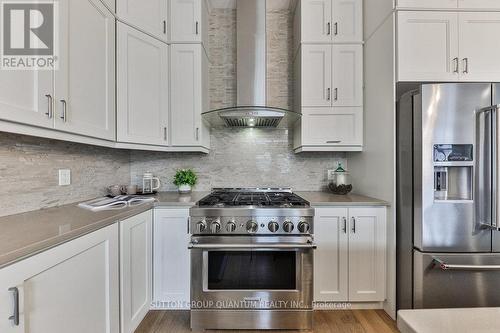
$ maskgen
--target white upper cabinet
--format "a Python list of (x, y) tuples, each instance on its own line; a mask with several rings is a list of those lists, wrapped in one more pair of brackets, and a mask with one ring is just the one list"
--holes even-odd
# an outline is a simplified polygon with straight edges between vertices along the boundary
[(108, 140), (115, 140), (115, 20), (113, 15), (99, 0), (60, 1), (60, 46), (59, 69), (55, 71), (55, 128), (67, 132)]
[(398, 12), (397, 41), (397, 53), (398, 81), (457, 81), (459, 76), (458, 31), (458, 13), (436, 12)]
[[(444, 8), (457, 8), (458, 5), (457, 0), (397, 0), (397, 6), (403, 8), (425, 8), (430, 9), (437, 8), (435, 9)], [(477, 0), (471, 0), (475, 2)]]
[(500, 2), (497, 0), (397, 0), (397, 7), (402, 9), (406, 8), (425, 9), (489, 9), (500, 9)]
[(386, 280), (386, 274), (385, 270), (386, 266), (386, 209), (382, 207), (378, 208), (349, 208), (349, 301), (384, 301), (386, 298), (385, 288)]
[(120, 283), (121, 293), (120, 301), (121, 333), (133, 333), (149, 311), (152, 299), (152, 220), (152, 210), (145, 212), (120, 222)]
[(459, 35), (460, 75), (462, 81), (490, 81), (495, 82), (500, 81), (500, 63), (499, 59), (500, 49), (500, 12), (492, 12), (488, 13), (482, 12), (461, 12), (459, 15)]
[(318, 248), (314, 253), (314, 301), (319, 302), (344, 301), (348, 301), (348, 239), (347, 228), (348, 208), (324, 208), (316, 210), (314, 229), (315, 233), (314, 238)]
[(407, 12), (399, 11), (398, 16), (398, 39), (397, 43), (398, 81), (423, 81), (446, 82), (474, 81), (485, 82), (491, 81), (495, 82), (500, 81), (500, 64), (497, 56), (500, 51), (500, 12)]
[(169, 132), (168, 127), (168, 114), (169, 110), (168, 101), (168, 45), (160, 41), (123, 24), (118, 23), (117, 44), (117, 86), (117, 140), (121, 142), (157, 145), (167, 145)]
[(205, 95), (207, 91), (206, 82), (204, 79), (203, 66), (204, 59), (206, 56), (202, 44), (172, 44), (170, 48), (171, 94), (171, 142), (173, 146), (204, 146), (206, 141), (204, 135), (206, 133), (201, 115), (204, 109)]
[(323, 106), (330, 106), (332, 98), (332, 45), (302, 45), (301, 62), (302, 60), (301, 71), (301, 88), (302, 106), (310, 107)]
[(332, 96), (331, 98), (333, 106), (363, 106), (363, 49), (362, 45), (333, 45), (333, 73)]
[(33, 71), (18, 71), (2, 70), (0, 77), (0, 119), (3, 120), (42, 127), (53, 128), (54, 120), (53, 104), (54, 100), (53, 85), (53, 72), (45, 70)]
[(357, 43), (362, 42), (362, 0), (302, 0), (300, 6), (297, 7), (296, 15), (300, 15), (300, 34), (301, 42), (310, 43), (337, 43)]
[(202, 12), (207, 8), (201, 3), (205, 0), (170, 0), (170, 11), (171, 15), (170, 20), (170, 40), (173, 42), (202, 42), (202, 36), (207, 28), (207, 27), (202, 24), (206, 21), (201, 18), (202, 16), (207, 14)]
[(363, 3), (359, 0), (333, 0), (333, 8), (332, 33), (334, 42), (361, 42), (363, 39), (362, 23), (363, 17)]
[(168, 11), (168, 0), (117, 0), (117, 13), (120, 19), (144, 31), (153, 35), (158, 38), (166, 41), (168, 39), (167, 35)]
[(332, 8), (332, 0), (301, 0), (301, 31), (302, 41), (315, 42), (327, 42), (331, 40), (332, 26), (331, 28)]
[(459, 8), (470, 9), (500, 9), (500, 1), (496, 0), (458, 0), (458, 6)]

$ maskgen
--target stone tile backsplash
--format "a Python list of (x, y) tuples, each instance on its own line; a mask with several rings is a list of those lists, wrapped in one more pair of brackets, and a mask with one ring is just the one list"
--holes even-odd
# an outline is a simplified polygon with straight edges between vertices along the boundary
[[(0, 216), (3, 216), (85, 200), (104, 194), (106, 186), (114, 183), (123, 184), (128, 183), (130, 177), (129, 152), (85, 145), (12, 134), (0, 133), (0, 196)], [(58, 169), (71, 169), (71, 186), (58, 186)]]

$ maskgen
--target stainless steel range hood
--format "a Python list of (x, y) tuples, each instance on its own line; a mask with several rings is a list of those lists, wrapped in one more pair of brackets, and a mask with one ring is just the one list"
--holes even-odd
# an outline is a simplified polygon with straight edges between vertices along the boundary
[(292, 111), (267, 105), (266, 82), (266, 0), (237, 0), (236, 4), (237, 26), (237, 106), (228, 108), (213, 110), (203, 113), (203, 117), (213, 126), (244, 127), (271, 127), (286, 128), (290, 127), (300, 118), (300, 114)]

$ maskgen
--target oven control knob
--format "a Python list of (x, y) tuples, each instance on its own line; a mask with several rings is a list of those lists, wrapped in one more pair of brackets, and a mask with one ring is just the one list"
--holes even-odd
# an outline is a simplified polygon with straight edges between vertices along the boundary
[(275, 233), (277, 232), (279, 228), (279, 224), (277, 222), (271, 221), (270, 223), (269, 221), (268, 227), (269, 231), (273, 232), (271, 233)]
[(226, 224), (226, 228), (227, 232), (229, 232), (230, 233), (235, 231), (237, 226), (235, 225), (237, 224), (231, 221)]
[(309, 223), (305, 222), (304, 223), (303, 221), (298, 224), (298, 228), (299, 232), (303, 233), (307, 233), (310, 229), (310, 227)]
[(252, 233), (256, 233), (258, 230), (258, 224), (255, 222), (251, 220), (247, 222), (246, 227), (247, 232)]
[(212, 234), (213, 232), (214, 234), (219, 232), (221, 228), (221, 226), (219, 222), (212, 222), (210, 226), (210, 230)]
[(207, 226), (205, 222), (203, 221), (201, 221), (196, 224), (197, 232), (200, 233), (204, 232), (205, 231)]
[(283, 230), (288, 233), (291, 233), (294, 229), (294, 225), (293, 223), (289, 221), (285, 221), (285, 223), (283, 225)]

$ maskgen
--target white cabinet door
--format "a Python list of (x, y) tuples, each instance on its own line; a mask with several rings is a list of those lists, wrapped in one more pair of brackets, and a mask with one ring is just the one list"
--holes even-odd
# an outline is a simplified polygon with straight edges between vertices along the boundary
[(153, 35), (158, 38), (167, 41), (167, 14), (168, 0), (117, 0), (117, 13), (121, 20)]
[(149, 311), (152, 299), (152, 210), (143, 213), (120, 222), (120, 301), (121, 333), (133, 333)]
[(346, 208), (316, 208), (315, 212), (314, 233), (315, 242), (318, 247), (314, 253), (314, 301), (319, 302), (348, 302), (348, 243), (347, 224), (348, 212)]
[(332, 0), (301, 0), (301, 37), (303, 42), (327, 42), (332, 40)]
[(137, 143), (157, 145), (168, 145), (168, 139), (168, 45), (158, 40), (140, 32), (124, 24), (118, 23), (117, 46), (117, 97), (117, 140), (121, 142)]
[(172, 42), (201, 42), (203, 33), (202, 28), (207, 28), (202, 26), (202, 8), (203, 10), (202, 0), (170, 0), (170, 38)]
[(333, 9), (332, 32), (334, 42), (363, 42), (363, 15), (362, 11), (363, 5), (362, 0), (333, 0)]
[(500, 1), (496, 0), (458, 0), (458, 6), (459, 8), (472, 9), (500, 9)]
[(363, 45), (333, 45), (333, 83), (332, 100), (333, 106), (363, 106)]
[(201, 135), (202, 125), (201, 115), (203, 106), (202, 91), (202, 56), (205, 56), (202, 44), (172, 44), (170, 47), (171, 95), (171, 133), (173, 146), (200, 146), (202, 141)]
[(496, 12), (485, 13), (487, 12), (465, 13), (459, 13), (460, 43), (460, 48), (459, 52), (461, 61), (460, 75), (462, 81), (488, 81), (496, 82), (500, 81), (500, 63), (499, 59), (500, 49), (500, 13)]
[(115, 19), (112, 13), (104, 6), (100, 0), (80, 0), (78, 1), (59, 1), (60, 9), (60, 66), (55, 75), (56, 109), (55, 128), (66, 132), (115, 141)]
[[(457, 0), (397, 0), (397, 6), (401, 8), (426, 8), (430, 9), (441, 8), (445, 9), (446, 8), (457, 8)], [(473, 0), (471, 1), (477, 1)]]
[[(58, 333), (119, 332), (119, 320), (118, 225), (114, 224), (51, 249), (0, 270), (0, 329), (1, 333), (20, 332), (43, 333), (47, 332)], [(20, 319), (19, 326), (14, 326), (9, 318), (13, 313), (13, 294), (8, 288), (17, 288), (19, 292), (19, 303)]]
[(154, 287), (153, 304), (155, 308), (189, 308), (190, 294), (190, 254), (188, 248), (189, 239), (188, 226), (189, 209), (155, 209), (154, 216), (154, 237), (153, 241), (154, 245), (154, 254), (153, 273)]
[(397, 55), (398, 69), (398, 81), (458, 81), (459, 77), (458, 70), (458, 14), (446, 12), (398, 12), (398, 21)]
[(386, 245), (386, 209), (382, 207), (378, 208), (349, 208), (349, 300), (354, 302), (359, 301), (365, 302), (372, 301), (384, 301), (386, 297), (385, 293)]
[(330, 106), (332, 102), (332, 45), (302, 45), (302, 50), (301, 83), (302, 91), (301, 96), (302, 102), (302, 106), (309, 107)]
[(340, 107), (338, 108), (304, 108), (302, 118), (302, 146), (333, 146), (337, 147), (350, 146), (362, 146), (363, 142), (363, 109), (358, 107), (353, 108), (349, 107)]
[(44, 70), (36, 71), (32, 70), (20, 71), (1, 70), (0, 79), (0, 119), (25, 124), (48, 128), (52, 128), (54, 123), (53, 116), (53, 72)]

